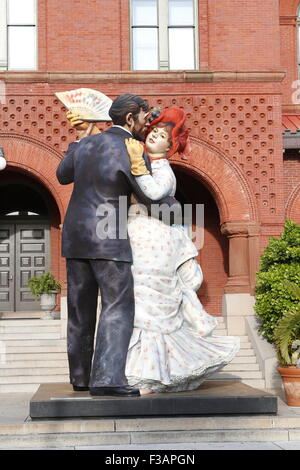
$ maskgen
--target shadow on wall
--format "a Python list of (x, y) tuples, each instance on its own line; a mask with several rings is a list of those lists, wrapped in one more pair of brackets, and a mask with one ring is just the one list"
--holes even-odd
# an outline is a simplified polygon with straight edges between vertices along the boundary
[[(176, 198), (183, 204), (204, 204), (204, 243), (203, 247), (199, 252), (197, 260), (202, 269), (204, 278), (203, 283), (198, 292), (198, 296), (207, 312), (214, 315), (221, 315), (222, 309), (222, 297), (224, 293), (224, 287), (227, 281), (229, 270), (229, 245), (227, 237), (222, 234), (220, 228), (220, 221), (218, 208), (213, 197), (204, 184), (186, 171), (175, 167), (174, 170), (177, 180), (177, 187)], [(193, 224), (195, 224), (195, 211), (193, 206)]]

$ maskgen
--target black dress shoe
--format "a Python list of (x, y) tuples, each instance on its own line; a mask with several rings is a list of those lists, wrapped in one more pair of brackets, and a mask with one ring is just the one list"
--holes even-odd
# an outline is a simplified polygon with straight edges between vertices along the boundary
[(79, 386), (73, 385), (73, 390), (76, 391), (80, 392), (85, 391), (89, 391), (89, 387), (81, 386)]
[(124, 386), (122, 387), (91, 387), (90, 390), (90, 394), (93, 396), (112, 396), (131, 397), (136, 397), (140, 396), (140, 394), (139, 389), (135, 389), (128, 386)]

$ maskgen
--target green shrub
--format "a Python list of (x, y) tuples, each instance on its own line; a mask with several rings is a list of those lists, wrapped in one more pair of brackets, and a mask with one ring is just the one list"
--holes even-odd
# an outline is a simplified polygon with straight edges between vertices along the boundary
[(296, 286), (300, 286), (300, 226), (294, 222), (287, 220), (284, 226), (284, 230), (279, 239), (271, 237), (263, 255), (261, 257), (260, 271), (257, 275), (256, 293), (255, 296), (256, 300), (254, 308), (260, 323), (259, 333), (271, 343), (274, 343), (274, 331), (281, 317), (286, 313), (293, 310), (298, 301), (290, 290), (285, 286), (285, 281), (292, 281)]
[(31, 291), (34, 296), (38, 299), (39, 299), (41, 294), (49, 294), (53, 292), (54, 291), (60, 292), (61, 290), (61, 286), (59, 282), (55, 280), (54, 276), (50, 273), (44, 273), (39, 277), (33, 277), (29, 280), (28, 284)]

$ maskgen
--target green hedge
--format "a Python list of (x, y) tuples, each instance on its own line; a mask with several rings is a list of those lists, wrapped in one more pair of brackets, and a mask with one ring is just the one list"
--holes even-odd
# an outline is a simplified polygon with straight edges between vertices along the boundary
[(300, 286), (300, 226), (293, 221), (287, 220), (284, 226), (284, 230), (279, 239), (271, 237), (263, 255), (261, 257), (261, 261), (260, 270), (257, 274), (255, 311), (260, 323), (259, 333), (271, 343), (274, 343), (274, 330), (280, 318), (287, 312), (296, 307), (298, 302), (294, 295), (286, 289), (283, 283), (284, 280), (288, 280)]

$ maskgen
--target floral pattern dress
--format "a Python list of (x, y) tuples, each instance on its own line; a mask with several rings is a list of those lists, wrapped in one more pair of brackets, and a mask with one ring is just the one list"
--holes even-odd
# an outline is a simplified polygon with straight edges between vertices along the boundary
[[(128, 229), (133, 255), (133, 264), (132, 268), (134, 280), (135, 308), (134, 328), (129, 347), (126, 366), (126, 376), (130, 385), (139, 388), (146, 388), (159, 392), (191, 390), (197, 388), (210, 375), (226, 365), (234, 358), (240, 347), (239, 337), (213, 336), (212, 333), (217, 325), (217, 319), (206, 312), (196, 294), (203, 280), (202, 270), (195, 260), (198, 252), (183, 228), (168, 226), (158, 220), (147, 215), (143, 206), (136, 206), (129, 212)], [(159, 160), (152, 163), (152, 176), (141, 182), (141, 186), (146, 185), (147, 195), (153, 198), (150, 187), (160, 200), (162, 191), (168, 195), (175, 195), (176, 179), (167, 160)], [(157, 175), (162, 167), (165, 175)], [(160, 184), (163, 178), (164, 184)]]

